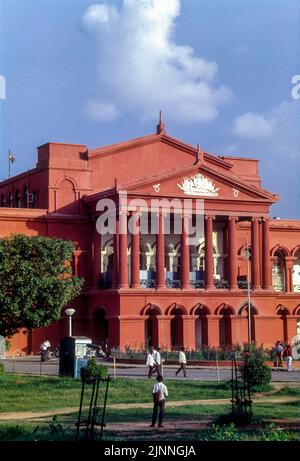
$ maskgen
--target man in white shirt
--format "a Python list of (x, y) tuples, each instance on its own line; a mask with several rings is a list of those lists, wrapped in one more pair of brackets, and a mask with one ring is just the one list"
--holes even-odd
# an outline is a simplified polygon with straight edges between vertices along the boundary
[(184, 376), (185, 378), (186, 376), (186, 358), (185, 349), (186, 348), (182, 347), (180, 352), (179, 355), (179, 362), (180, 366), (178, 370), (177, 370), (175, 374), (176, 374), (176, 377), (180, 371), (183, 370)]
[(157, 377), (159, 375), (161, 375), (161, 357), (160, 348), (158, 347), (154, 350), (154, 355), (155, 367), (154, 371), (157, 373)]
[(151, 427), (155, 427), (156, 419), (157, 421), (158, 407), (159, 409), (159, 422), (158, 427), (163, 427), (162, 423), (163, 423), (164, 414), (165, 406), (165, 398), (168, 397), (168, 391), (167, 387), (163, 382), (163, 378), (160, 374), (157, 377), (157, 383), (154, 384), (152, 392), (154, 405), (153, 407)]
[(43, 351), (47, 351), (49, 347), (50, 349), (51, 345), (48, 339), (47, 339), (43, 341), (40, 346), (40, 350)]
[(149, 367), (148, 378), (151, 378), (152, 375), (154, 370), (155, 364), (154, 356), (154, 352), (153, 347), (150, 347), (149, 353), (147, 357), (146, 366), (148, 366)]
[(49, 340), (47, 339), (43, 341), (40, 346), (41, 355), (41, 359), (42, 361), (49, 360), (50, 358), (50, 353), (48, 349), (51, 347), (51, 344)]

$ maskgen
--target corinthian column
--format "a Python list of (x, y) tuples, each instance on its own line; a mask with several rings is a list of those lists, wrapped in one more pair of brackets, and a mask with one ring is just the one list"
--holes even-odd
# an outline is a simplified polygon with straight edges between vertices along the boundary
[(229, 289), (233, 290), (237, 289), (237, 245), (236, 226), (237, 217), (228, 217), (228, 248), (229, 266), (228, 264), (229, 270)]
[(161, 209), (158, 218), (158, 233), (156, 236), (156, 288), (165, 288), (165, 250), (164, 231), (163, 214)]

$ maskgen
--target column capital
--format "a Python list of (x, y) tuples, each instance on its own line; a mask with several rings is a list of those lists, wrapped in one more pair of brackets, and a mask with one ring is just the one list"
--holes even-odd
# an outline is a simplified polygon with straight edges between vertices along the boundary
[(263, 223), (265, 223), (269, 224), (271, 220), (271, 218), (269, 217), (264, 217), (260, 218)]
[(131, 210), (128, 212), (129, 217), (130, 216), (135, 216), (139, 218), (142, 216), (142, 212), (141, 211)]
[(292, 270), (293, 268), (294, 263), (297, 259), (296, 257), (292, 257), (286, 256), (285, 259), (286, 264), (286, 268), (289, 270)]
[(216, 216), (214, 215), (205, 214), (204, 218), (206, 219), (204, 220), (210, 220), (208, 219), (215, 220), (216, 218)]
[(239, 218), (238, 216), (228, 216), (228, 221), (237, 222)]
[(261, 218), (257, 217), (251, 217), (251, 222), (253, 223), (260, 222)]

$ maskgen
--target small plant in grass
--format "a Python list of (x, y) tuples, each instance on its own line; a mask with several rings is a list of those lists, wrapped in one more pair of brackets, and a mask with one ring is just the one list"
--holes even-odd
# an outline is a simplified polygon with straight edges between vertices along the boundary
[(208, 436), (204, 437), (204, 440), (209, 441), (237, 441), (241, 440), (241, 436), (238, 431), (234, 423), (231, 422), (231, 423), (223, 425), (217, 425), (213, 424), (210, 432)]
[(263, 439), (267, 441), (289, 441), (294, 440), (293, 436), (290, 432), (283, 430), (275, 425), (274, 423), (268, 423), (266, 426), (266, 430), (261, 429), (261, 431), (263, 435)]
[(58, 416), (56, 415), (54, 415), (50, 424), (49, 425), (50, 433), (53, 434), (60, 434), (64, 432), (64, 430), (63, 426), (58, 420)]
[(98, 375), (102, 378), (106, 378), (108, 373), (107, 368), (105, 365), (101, 364), (97, 364), (96, 360), (93, 358), (91, 359), (90, 359), (85, 367), (82, 367), (80, 371), (81, 379), (88, 383), (94, 381)]
[(265, 364), (263, 359), (257, 355), (253, 357), (249, 357), (245, 364), (241, 366), (241, 377), (248, 383), (251, 388), (264, 386), (270, 383), (271, 377), (271, 371), (269, 367)]
[(4, 365), (0, 363), (0, 374), (3, 374), (4, 372)]

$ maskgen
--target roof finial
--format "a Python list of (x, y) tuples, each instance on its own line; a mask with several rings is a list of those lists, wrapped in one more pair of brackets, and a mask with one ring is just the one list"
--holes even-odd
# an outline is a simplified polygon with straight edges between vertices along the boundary
[(201, 149), (200, 144), (197, 144), (196, 160), (195, 164), (196, 162), (196, 164), (200, 162), (201, 158)]
[(156, 133), (159, 134), (165, 133), (165, 127), (162, 117), (162, 112), (160, 109), (159, 114), (159, 124), (157, 125), (157, 129)]

